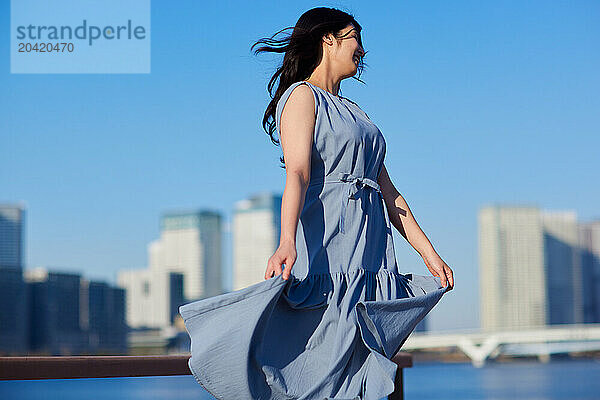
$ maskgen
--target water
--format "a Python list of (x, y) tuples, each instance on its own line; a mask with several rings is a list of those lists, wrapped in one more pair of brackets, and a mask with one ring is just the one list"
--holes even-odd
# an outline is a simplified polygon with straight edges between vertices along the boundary
[[(600, 400), (600, 361), (584, 360), (554, 360), (546, 364), (530, 361), (496, 364), (489, 364), (479, 369), (467, 364), (417, 363), (413, 368), (404, 369), (406, 400), (466, 400), (470, 399), (501, 400)], [(213, 399), (191, 376), (160, 377), (77, 379), (58, 380), (0, 381), (0, 399), (5, 400), (20, 399), (26, 400), (51, 399), (68, 400), (95, 399), (100, 400), (151, 399), (172, 400), (208, 400)]]
[(546, 364), (530, 361), (517, 361), (510, 363), (491, 363), (481, 368), (475, 368), (468, 364), (416, 364), (413, 368), (404, 369), (406, 400), (457, 399), (513, 400), (517, 399), (528, 400), (600, 400), (600, 360), (554, 360)]

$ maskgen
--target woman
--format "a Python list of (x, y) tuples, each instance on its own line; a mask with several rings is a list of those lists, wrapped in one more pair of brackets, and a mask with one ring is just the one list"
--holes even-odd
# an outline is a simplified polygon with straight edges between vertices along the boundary
[[(269, 91), (279, 77), (279, 86), (265, 113), (263, 124), (272, 141), (278, 143), (273, 134), (276, 130), (281, 140), (286, 177), (281, 214), (281, 234), (279, 246), (266, 265), (265, 280), (243, 289), (184, 305), (180, 309), (192, 341), (189, 365), (197, 381), (219, 399), (354, 399), (377, 400), (392, 394), (397, 366), (391, 360), (416, 326), (454, 284), (453, 273), (435, 251), (415, 220), (407, 204), (391, 182), (383, 163), (386, 150), (383, 135), (357, 104), (338, 94), (341, 80), (355, 76), (363, 66), (364, 51), (361, 41), (361, 27), (350, 14), (331, 8), (316, 8), (303, 13), (289, 37), (281, 41), (265, 39), (258, 42), (277, 46), (260, 47), (257, 51), (285, 52), (283, 63), (270, 81)], [(395, 257), (391, 226), (395, 227), (422, 256), (433, 277), (399, 273)]]

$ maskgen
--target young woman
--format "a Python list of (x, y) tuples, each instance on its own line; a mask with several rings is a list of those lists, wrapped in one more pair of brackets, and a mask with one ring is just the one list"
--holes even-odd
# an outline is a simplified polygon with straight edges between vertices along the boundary
[[(275, 130), (281, 140), (286, 177), (281, 214), (281, 234), (279, 247), (268, 261), (264, 281), (236, 291), (184, 305), (180, 309), (192, 341), (189, 365), (197, 381), (218, 399), (353, 399), (378, 400), (392, 394), (397, 366), (391, 360), (416, 326), (454, 284), (453, 272), (439, 256), (415, 220), (406, 202), (391, 182), (384, 165), (386, 144), (382, 134), (357, 104), (338, 94), (341, 81), (362, 71), (365, 52), (361, 40), (361, 27), (351, 15), (333, 8), (314, 8), (301, 16), (289, 37), (283, 40), (264, 39), (258, 42), (268, 44), (256, 51), (285, 52), (283, 62), (268, 84), (270, 93), (278, 78), (279, 85), (265, 113), (263, 125), (274, 143), (280, 143), (274, 136)], [(391, 224), (419, 252), (433, 276), (401, 274), (396, 263)]]

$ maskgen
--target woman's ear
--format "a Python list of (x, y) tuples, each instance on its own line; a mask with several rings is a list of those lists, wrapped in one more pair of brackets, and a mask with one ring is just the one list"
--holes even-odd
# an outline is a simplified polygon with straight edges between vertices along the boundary
[(333, 45), (334, 36), (330, 33), (326, 33), (328, 34), (324, 35), (322, 40), (328, 45), (331, 46)]

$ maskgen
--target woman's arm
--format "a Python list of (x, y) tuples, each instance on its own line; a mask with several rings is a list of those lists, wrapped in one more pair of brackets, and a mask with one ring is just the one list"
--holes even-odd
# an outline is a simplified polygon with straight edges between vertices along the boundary
[(409, 243), (421, 256), (424, 260), (428, 268), (434, 276), (440, 276), (442, 285), (446, 287), (446, 280), (450, 281), (450, 286), (454, 287), (453, 272), (440, 257), (435, 250), (425, 234), (421, 229), (411, 211), (406, 201), (393, 184), (383, 164), (378, 180), (391, 223)]
[(418, 224), (411, 211), (406, 201), (393, 185), (384, 164), (378, 180), (391, 223), (418, 253), (422, 256), (434, 254), (435, 251), (432, 245)]
[(293, 265), (296, 259), (296, 234), (300, 212), (303, 208), (306, 191), (310, 180), (311, 156), (315, 123), (315, 103), (311, 88), (303, 84), (293, 89), (282, 110), (280, 124), (280, 135), (286, 170), (286, 182), (282, 198), (280, 243), (278, 249), (268, 261), (265, 279), (271, 278), (273, 274), (278, 275), (282, 273), (282, 263), (286, 266), (283, 272), (283, 279), (288, 279)]

